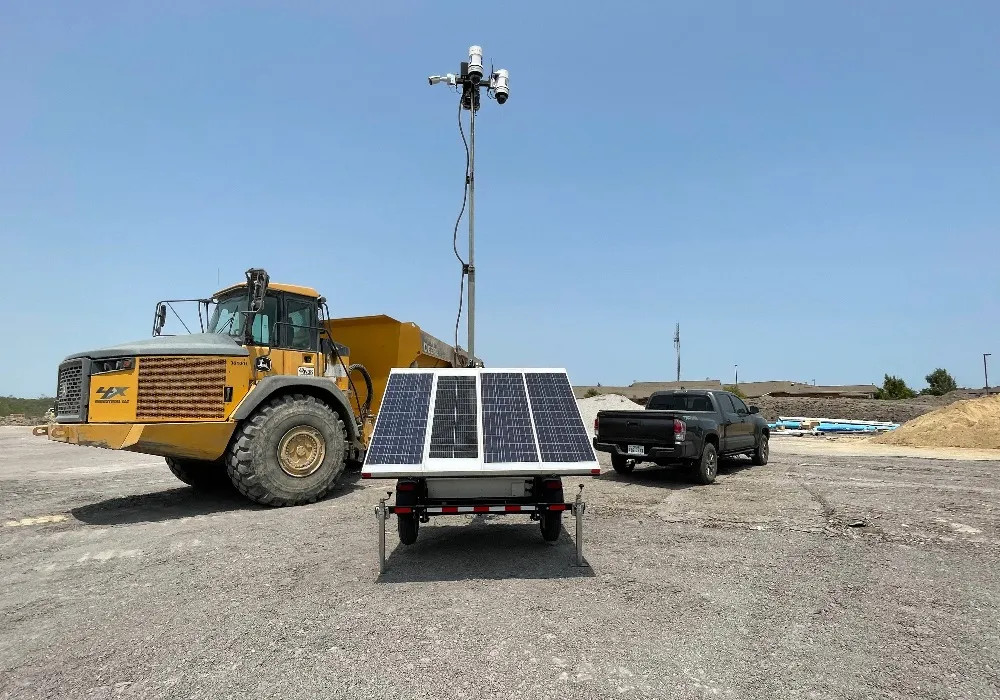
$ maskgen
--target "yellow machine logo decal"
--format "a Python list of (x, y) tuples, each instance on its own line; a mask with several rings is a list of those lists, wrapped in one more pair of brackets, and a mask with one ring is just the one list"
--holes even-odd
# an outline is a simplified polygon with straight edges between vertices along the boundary
[(129, 399), (124, 397), (128, 388), (127, 386), (111, 387), (106, 388), (102, 386), (95, 391), (99, 398), (95, 398), (95, 403), (105, 403), (118, 404), (129, 403)]

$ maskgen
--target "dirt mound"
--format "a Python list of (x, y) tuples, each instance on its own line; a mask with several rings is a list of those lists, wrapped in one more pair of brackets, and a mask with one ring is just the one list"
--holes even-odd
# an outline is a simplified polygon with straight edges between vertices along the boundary
[(874, 442), (886, 444), (926, 447), (948, 447), (1000, 449), (1000, 395), (975, 399), (958, 401), (909, 421), (896, 430), (874, 438)]
[(913, 399), (896, 401), (871, 399), (784, 397), (763, 396), (755, 399), (746, 399), (748, 404), (758, 406), (763, 416), (770, 421), (776, 420), (779, 416), (792, 416), (819, 417), (855, 420), (889, 421), (903, 423), (935, 410), (950, 402), (946, 397), (918, 397)]
[(642, 410), (643, 406), (636, 403), (623, 396), (615, 394), (605, 394), (595, 397), (581, 399), (577, 401), (582, 418), (590, 434), (593, 435), (593, 424), (598, 412), (602, 410)]

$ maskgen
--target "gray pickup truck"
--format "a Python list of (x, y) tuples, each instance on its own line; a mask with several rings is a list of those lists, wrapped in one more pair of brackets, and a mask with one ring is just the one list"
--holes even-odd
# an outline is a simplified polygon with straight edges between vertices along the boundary
[(682, 464), (690, 466), (695, 480), (703, 484), (713, 483), (717, 474), (719, 457), (749, 455), (754, 465), (766, 465), (768, 458), (769, 427), (755, 406), (748, 407), (740, 398), (727, 391), (665, 391), (653, 393), (643, 411), (604, 410), (599, 412), (595, 421), (593, 443), (596, 450), (610, 453), (614, 470), (622, 474), (631, 473), (637, 463), (654, 462), (659, 465)]

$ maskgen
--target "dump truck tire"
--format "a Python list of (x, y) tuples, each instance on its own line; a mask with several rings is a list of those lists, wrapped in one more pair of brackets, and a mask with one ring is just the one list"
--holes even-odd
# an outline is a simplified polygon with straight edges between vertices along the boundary
[(318, 398), (302, 394), (292, 394), (278, 397), (267, 402), (240, 425), (228, 453), (228, 474), (234, 486), (246, 497), (260, 504), (272, 506), (290, 506), (315, 502), (332, 488), (344, 469), (347, 449), (345, 424), (336, 412)]
[(230, 484), (227, 478), (226, 466), (223, 461), (206, 461), (190, 459), (184, 459), (167, 457), (165, 460), (168, 467), (174, 476), (184, 483), (201, 490), (214, 490), (226, 487)]

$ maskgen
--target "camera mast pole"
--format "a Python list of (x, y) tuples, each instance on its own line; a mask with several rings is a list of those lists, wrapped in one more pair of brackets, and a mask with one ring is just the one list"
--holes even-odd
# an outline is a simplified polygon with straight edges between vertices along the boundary
[(493, 97), (501, 106), (509, 98), (508, 71), (504, 69), (497, 70), (488, 76), (488, 81), (484, 82), (483, 55), (481, 46), (470, 46), (469, 51), (469, 60), (460, 64), (459, 74), (448, 74), (441, 76), (430, 76), (428, 80), (430, 85), (442, 83), (461, 89), (462, 108), (470, 111), (470, 130), (468, 170), (464, 179), (468, 200), (468, 229), (469, 233), (468, 254), (468, 261), (463, 268), (463, 275), (468, 277), (468, 353), (470, 366), (475, 366), (475, 170), (475, 126), (476, 114), (480, 106), (480, 91), (485, 85), (488, 96)]

